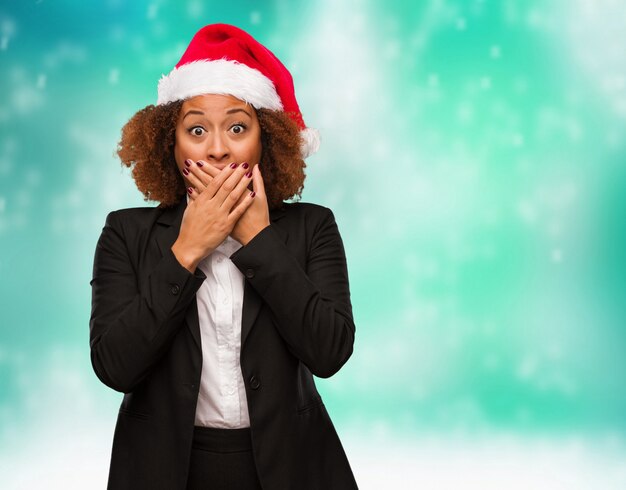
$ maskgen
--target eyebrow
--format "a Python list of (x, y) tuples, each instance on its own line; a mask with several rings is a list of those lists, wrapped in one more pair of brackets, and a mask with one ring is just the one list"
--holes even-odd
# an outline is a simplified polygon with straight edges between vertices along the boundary
[[(242, 112), (251, 117), (251, 116), (247, 111), (242, 108), (234, 108), (227, 111), (226, 112), (228, 115), (239, 112)], [(190, 110), (183, 116), (183, 120), (189, 115), (193, 114), (200, 115), (204, 115), (204, 112), (197, 110)]]
[(232, 114), (238, 112), (242, 112), (251, 117), (249, 113), (245, 110), (242, 108), (234, 108), (227, 111), (226, 114)]
[(199, 115), (203, 115), (205, 114), (201, 111), (195, 110), (189, 110), (183, 117), (183, 121), (188, 115), (195, 114)]

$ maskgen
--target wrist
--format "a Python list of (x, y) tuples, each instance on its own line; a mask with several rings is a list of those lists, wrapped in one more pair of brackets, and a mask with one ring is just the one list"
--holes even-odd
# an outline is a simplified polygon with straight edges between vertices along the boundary
[(191, 250), (178, 240), (176, 240), (171, 249), (178, 262), (190, 272), (194, 274), (199, 262), (202, 258), (198, 253)]
[(266, 224), (261, 226), (253, 229), (245, 236), (241, 242), (244, 247), (246, 245), (254, 238), (264, 229), (269, 226), (270, 226), (270, 222)]

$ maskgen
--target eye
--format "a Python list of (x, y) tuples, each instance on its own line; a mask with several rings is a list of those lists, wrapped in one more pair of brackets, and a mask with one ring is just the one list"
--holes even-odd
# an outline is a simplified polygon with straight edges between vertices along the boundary
[(188, 132), (194, 136), (201, 136), (204, 134), (205, 130), (200, 126), (196, 126), (189, 129)]
[(244, 132), (246, 128), (246, 126), (242, 123), (236, 123), (230, 128), (233, 133), (236, 134), (240, 134)]

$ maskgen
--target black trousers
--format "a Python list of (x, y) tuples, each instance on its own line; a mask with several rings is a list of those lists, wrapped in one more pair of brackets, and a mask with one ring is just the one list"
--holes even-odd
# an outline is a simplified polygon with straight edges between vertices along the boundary
[(223, 429), (195, 426), (189, 473), (187, 484), (187, 490), (262, 490), (258, 477), (253, 457), (250, 432), (250, 428), (236, 429)]

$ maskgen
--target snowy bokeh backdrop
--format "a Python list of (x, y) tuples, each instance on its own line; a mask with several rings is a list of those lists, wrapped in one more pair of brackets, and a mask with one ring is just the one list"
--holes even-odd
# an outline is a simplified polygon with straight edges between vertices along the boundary
[(194, 32), (206, 23), (225, 22), (243, 27), (273, 50), (291, 68), (305, 121), (322, 132), (321, 151), (309, 159), (303, 200), (323, 204), (334, 209), (347, 251), (357, 334), (354, 356), (338, 375), (318, 383), (362, 489), (626, 489), (626, 3), (607, 0), (484, 0), (264, 2), (138, 1), (8, 0), (0, 4), (0, 488), (105, 488), (115, 418), (121, 395), (100, 384), (90, 367), (88, 337), (91, 267), (96, 242), (109, 210), (146, 204), (114, 155), (121, 127), (136, 110), (155, 102), (157, 80), (174, 66)]

